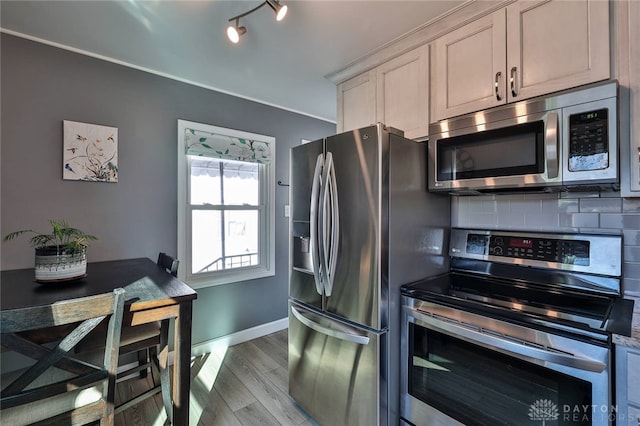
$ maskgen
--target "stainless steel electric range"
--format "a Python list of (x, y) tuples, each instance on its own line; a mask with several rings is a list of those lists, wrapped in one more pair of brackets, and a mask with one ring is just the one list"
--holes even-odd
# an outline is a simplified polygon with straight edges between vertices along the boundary
[(405, 424), (420, 425), (510, 425), (525, 424), (570, 425), (610, 425), (615, 417), (612, 395), (613, 378), (611, 333), (630, 334), (633, 301), (621, 298), (622, 237), (617, 235), (563, 234), (452, 229), (450, 246), (451, 270), (446, 274), (403, 286), (401, 416)]

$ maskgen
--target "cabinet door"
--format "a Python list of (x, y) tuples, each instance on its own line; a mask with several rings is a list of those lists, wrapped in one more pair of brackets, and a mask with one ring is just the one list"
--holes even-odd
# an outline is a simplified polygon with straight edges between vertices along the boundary
[(631, 406), (628, 406), (628, 407), (626, 423), (623, 421), (619, 421), (617, 424), (620, 426), (625, 426), (623, 425), (632, 426), (640, 426), (640, 407)]
[(627, 375), (627, 386), (626, 390), (627, 394), (627, 402), (640, 406), (640, 394), (638, 391), (640, 388), (640, 350), (629, 350), (627, 354), (627, 363), (626, 367)]
[(376, 111), (375, 92), (376, 88), (375, 79), (376, 76), (375, 71), (369, 71), (338, 85), (338, 109), (337, 114), (338, 118), (337, 129), (338, 133), (345, 131), (352, 130), (375, 124), (376, 120)]
[(640, 197), (640, 43), (637, 42), (640, 40), (640, 2), (636, 1), (630, 1), (628, 5), (629, 11), (628, 17), (629, 27), (628, 47), (629, 55), (629, 75), (628, 79), (629, 85), (629, 120), (630, 130), (628, 158), (629, 164), (622, 168), (622, 173), (626, 172), (628, 167), (628, 176), (621, 177), (622, 183), (629, 179), (629, 189), (623, 187), (623, 196), (627, 196)]
[(404, 54), (378, 67), (376, 80), (377, 84), (377, 121), (404, 131), (404, 136), (411, 139), (428, 136), (429, 113), (428, 102), (429, 102), (428, 45), (425, 45)]
[(435, 115), (431, 121), (435, 121), (469, 112), (485, 109), (505, 102), (506, 96), (504, 92), (505, 84), (506, 45), (505, 41), (506, 23), (505, 10), (502, 9), (446, 34), (434, 41), (433, 69), (432, 100)]
[(609, 2), (600, 0), (570, 1), (557, 0), (521, 1), (507, 6), (507, 60), (508, 102), (536, 96), (610, 78), (609, 30)]
[(620, 345), (616, 345), (615, 351), (616, 361), (616, 399), (615, 403), (618, 408), (617, 424), (628, 426), (640, 426), (640, 395), (638, 391), (640, 388), (640, 350)]

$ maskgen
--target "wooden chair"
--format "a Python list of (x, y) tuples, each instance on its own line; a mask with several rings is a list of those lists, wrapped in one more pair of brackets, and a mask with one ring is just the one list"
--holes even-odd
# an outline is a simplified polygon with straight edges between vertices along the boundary
[[(76, 425), (100, 420), (100, 425), (114, 425), (115, 382), (125, 295), (124, 289), (116, 289), (112, 293), (58, 302), (53, 305), (30, 307), (0, 312), (1, 342), (3, 349), (16, 351), (37, 361), (25, 370), (2, 376), (0, 396), (0, 417), (5, 425), (46, 424)], [(101, 362), (95, 364), (82, 361), (72, 356), (72, 350), (85, 336), (108, 317), (107, 333), (104, 337), (105, 350)], [(17, 333), (75, 323), (79, 324), (53, 348), (35, 343)]]
[[(168, 365), (168, 340), (169, 320), (131, 326), (132, 318), (130, 313), (125, 312), (120, 343), (120, 356), (132, 353), (137, 353), (137, 364), (130, 368), (117, 372), (117, 382), (131, 378), (133, 374), (138, 374), (142, 378), (147, 377), (147, 371), (151, 369), (154, 386), (150, 389), (125, 401), (116, 406), (115, 413), (119, 413), (161, 392), (164, 406), (168, 421), (172, 423), (172, 414), (173, 408), (169, 370)], [(81, 357), (95, 358), (104, 347), (99, 334), (104, 331), (98, 330), (76, 348)], [(165, 253), (161, 252), (156, 263), (173, 276), (177, 276), (179, 261)]]

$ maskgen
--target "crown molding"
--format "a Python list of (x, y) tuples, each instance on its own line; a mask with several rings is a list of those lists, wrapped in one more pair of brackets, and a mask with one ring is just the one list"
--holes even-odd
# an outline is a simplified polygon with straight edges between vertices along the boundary
[(343, 68), (324, 76), (328, 80), (337, 85), (355, 76), (372, 69), (408, 51), (428, 43), (449, 32), (465, 25), (481, 17), (503, 8), (517, 0), (467, 0), (466, 2), (407, 33), (385, 44), (365, 55), (355, 60)]

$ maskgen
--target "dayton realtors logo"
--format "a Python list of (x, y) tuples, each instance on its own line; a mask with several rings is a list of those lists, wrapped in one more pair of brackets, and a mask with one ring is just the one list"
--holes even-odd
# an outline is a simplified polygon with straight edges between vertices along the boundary
[(541, 421), (543, 426), (549, 421), (560, 421), (575, 424), (592, 424), (592, 421), (610, 423), (616, 421), (620, 424), (624, 421), (625, 416), (624, 413), (618, 413), (618, 409), (617, 405), (584, 405), (580, 404), (570, 405), (565, 404), (561, 406), (561, 413), (558, 406), (553, 401), (546, 399), (539, 399), (530, 405), (528, 416), (531, 421)]
[(546, 421), (553, 421), (558, 419), (559, 413), (557, 405), (551, 401), (546, 399), (538, 399), (530, 406), (528, 415), (531, 421), (542, 421), (543, 426), (546, 424)]

